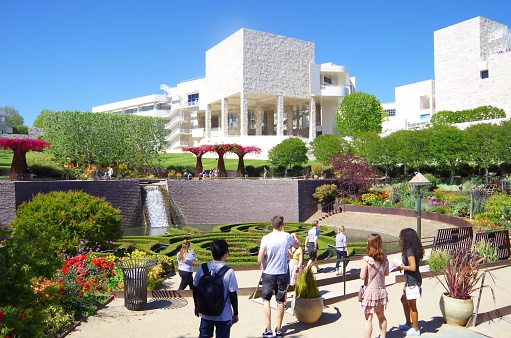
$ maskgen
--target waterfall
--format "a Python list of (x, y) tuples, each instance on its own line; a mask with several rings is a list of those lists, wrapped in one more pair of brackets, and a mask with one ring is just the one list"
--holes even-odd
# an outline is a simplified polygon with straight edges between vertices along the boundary
[(167, 206), (165, 202), (164, 197), (161, 191), (159, 186), (149, 185), (143, 187), (145, 193), (145, 197), (144, 206), (147, 226), (153, 228), (157, 228), (168, 227), (170, 224), (167, 214)]

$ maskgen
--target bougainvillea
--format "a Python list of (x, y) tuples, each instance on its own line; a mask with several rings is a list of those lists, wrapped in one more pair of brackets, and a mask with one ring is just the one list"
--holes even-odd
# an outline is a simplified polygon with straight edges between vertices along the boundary
[(217, 168), (219, 177), (227, 177), (227, 173), (225, 167), (224, 159), (224, 155), (229, 152), (235, 152), (238, 146), (237, 144), (216, 144), (211, 146), (211, 150), (212, 152), (216, 152), (218, 156), (218, 166)]
[(235, 145), (234, 150), (233, 152), (237, 154), (239, 159), (238, 163), (237, 174), (238, 177), (244, 177), (245, 175), (244, 156), (250, 153), (260, 153), (261, 149), (257, 147), (253, 146), (249, 146)]
[(35, 151), (39, 152), (50, 146), (50, 143), (45, 141), (27, 138), (0, 138), (0, 147), (5, 150), (13, 150), (13, 158), (9, 178), (12, 180), (24, 180), (26, 171), (28, 167), (26, 159), (26, 153), (29, 151)]
[(184, 152), (189, 152), (193, 153), (196, 157), (197, 163), (196, 161), (196, 166), (194, 174), (194, 176), (198, 177), (200, 172), (202, 172), (203, 168), (202, 161), (202, 156), (207, 153), (212, 151), (212, 146), (208, 145), (203, 145), (199, 146), (182, 148), (183, 153)]

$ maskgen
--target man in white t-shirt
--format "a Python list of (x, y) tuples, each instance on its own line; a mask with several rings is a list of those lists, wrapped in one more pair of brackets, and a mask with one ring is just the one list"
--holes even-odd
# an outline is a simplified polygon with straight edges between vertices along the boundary
[(282, 324), (284, 313), (284, 307), (286, 300), (286, 291), (288, 283), (288, 254), (292, 245), (295, 243), (295, 239), (288, 233), (283, 230), (284, 221), (282, 216), (273, 216), (272, 221), (273, 231), (262, 238), (258, 258), (263, 268), (262, 281), (262, 293), (263, 305), (266, 327), (262, 337), (273, 337), (271, 322), (271, 314), (270, 301), (273, 293), (275, 293), (275, 297), (277, 304), (277, 325), (275, 329), (275, 337), (282, 337)]
[(316, 271), (319, 272), (324, 269), (319, 267), (317, 261), (318, 239), (320, 231), (318, 230), (319, 225), (317, 220), (314, 220), (312, 224), (312, 228), (308, 231), (305, 242), (305, 252), (309, 254), (309, 259), (307, 264), (307, 268), (311, 268), (312, 264), (316, 267)]

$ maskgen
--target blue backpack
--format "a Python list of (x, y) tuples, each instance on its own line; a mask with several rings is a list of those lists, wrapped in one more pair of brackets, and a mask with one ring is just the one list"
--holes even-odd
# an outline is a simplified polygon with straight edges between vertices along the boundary
[(219, 316), (223, 312), (227, 298), (226, 296), (224, 299), (224, 288), (223, 275), (231, 268), (225, 265), (213, 276), (211, 274), (206, 263), (202, 264), (203, 275), (200, 279), (197, 286), (197, 303), (201, 314), (209, 316)]

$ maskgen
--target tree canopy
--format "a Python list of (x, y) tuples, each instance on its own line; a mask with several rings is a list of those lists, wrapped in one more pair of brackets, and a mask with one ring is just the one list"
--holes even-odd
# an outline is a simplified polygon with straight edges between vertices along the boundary
[(339, 152), (345, 152), (349, 151), (350, 147), (349, 142), (344, 139), (334, 135), (328, 134), (324, 134), (316, 137), (309, 145), (310, 149), (316, 160), (324, 164), (329, 160), (329, 158)]
[(336, 125), (339, 135), (344, 136), (354, 136), (358, 133), (365, 132), (373, 132), (380, 133), (382, 129), (382, 125), (384, 114), (380, 101), (373, 95), (361, 92), (356, 92), (344, 97), (338, 109), (338, 113), (336, 117)]
[(50, 151), (59, 163), (75, 163), (79, 168), (95, 164), (117, 165), (122, 163), (134, 168), (148, 164), (156, 158), (165, 145), (163, 123), (161, 119), (132, 115), (108, 113), (96, 113), (73, 111), (55, 112), (44, 110), (36, 120), (38, 125), (45, 129), (44, 139), (52, 144)]
[(6, 106), (5, 111), (9, 116), (5, 118), (5, 122), (10, 125), (12, 126), (14, 135), (15, 134), (28, 134), (28, 127), (24, 125), (24, 118), (20, 115), (18, 110), (15, 108), (10, 106)]
[(299, 165), (308, 161), (307, 152), (307, 147), (305, 143), (300, 139), (295, 137), (290, 138), (286, 139), (269, 150), (268, 155), (269, 160), (273, 166), (280, 166), (285, 167), (291, 169), (293, 165)]
[(329, 159), (328, 164), (332, 166), (332, 172), (334, 176), (339, 182), (339, 189), (345, 194), (352, 195), (365, 190), (372, 186), (376, 181), (378, 170), (372, 168), (365, 158), (351, 154), (338, 153)]

